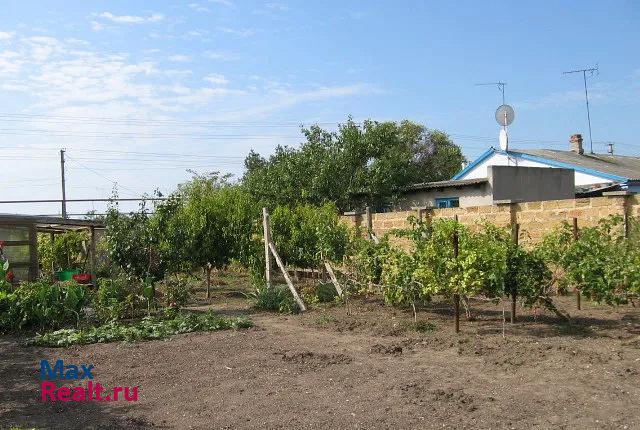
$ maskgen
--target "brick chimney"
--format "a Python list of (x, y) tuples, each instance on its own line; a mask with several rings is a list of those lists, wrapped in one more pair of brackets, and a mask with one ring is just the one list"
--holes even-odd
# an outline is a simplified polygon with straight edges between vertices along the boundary
[(570, 150), (581, 155), (584, 154), (584, 150), (582, 145), (583, 141), (582, 136), (581, 134), (573, 134), (570, 138)]

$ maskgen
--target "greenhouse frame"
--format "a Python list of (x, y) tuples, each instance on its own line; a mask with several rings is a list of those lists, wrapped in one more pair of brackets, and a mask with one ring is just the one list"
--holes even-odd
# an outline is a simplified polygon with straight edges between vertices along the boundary
[(32, 281), (38, 279), (40, 270), (39, 266), (37, 237), (39, 233), (49, 233), (53, 242), (55, 235), (64, 233), (71, 230), (88, 230), (90, 234), (89, 254), (92, 279), (95, 266), (96, 230), (105, 228), (103, 222), (92, 220), (84, 220), (55, 217), (13, 214), (0, 214), (0, 240), (3, 245), (0, 249), (0, 257), (9, 261), (10, 268), (17, 280)]

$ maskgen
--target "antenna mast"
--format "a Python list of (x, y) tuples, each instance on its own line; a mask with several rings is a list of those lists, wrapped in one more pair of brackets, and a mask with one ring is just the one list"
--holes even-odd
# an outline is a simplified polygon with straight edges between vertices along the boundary
[(596, 67), (568, 71), (563, 72), (563, 75), (570, 74), (578, 73), (582, 73), (583, 75), (586, 105), (588, 121), (588, 126), (590, 142), (590, 153), (593, 154), (593, 145), (591, 125), (590, 116), (589, 102), (587, 84), (587, 77), (586, 73), (589, 72), (589, 76), (593, 76), (595, 73), (599, 73), (599, 67), (598, 65), (594, 66)]
[(502, 103), (504, 106), (505, 102), (505, 85), (508, 85), (504, 82), (490, 82), (488, 83), (479, 83), (474, 85), (479, 86), (489, 86), (496, 85), (502, 96)]

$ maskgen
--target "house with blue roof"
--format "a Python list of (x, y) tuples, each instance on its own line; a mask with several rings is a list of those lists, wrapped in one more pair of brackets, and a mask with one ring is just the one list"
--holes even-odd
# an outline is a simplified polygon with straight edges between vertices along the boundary
[(467, 165), (449, 181), (434, 182), (414, 185), (407, 188), (400, 199), (398, 206), (402, 208), (417, 207), (436, 207), (440, 208), (488, 205), (503, 202), (517, 202), (551, 200), (600, 195), (609, 192), (640, 193), (640, 157), (624, 156), (619, 155), (584, 153), (581, 134), (571, 136), (569, 150), (534, 149), (512, 149), (504, 150), (491, 147), (476, 159)]

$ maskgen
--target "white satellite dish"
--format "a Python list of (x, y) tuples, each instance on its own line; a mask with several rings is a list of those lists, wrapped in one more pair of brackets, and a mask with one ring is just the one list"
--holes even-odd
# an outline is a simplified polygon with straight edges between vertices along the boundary
[(496, 120), (498, 124), (504, 127), (511, 125), (515, 117), (515, 113), (513, 109), (510, 105), (504, 104), (497, 108), (495, 115)]
[(500, 129), (499, 137), (499, 141), (500, 147), (503, 151), (507, 151), (508, 149), (508, 136), (507, 132), (505, 128)]

